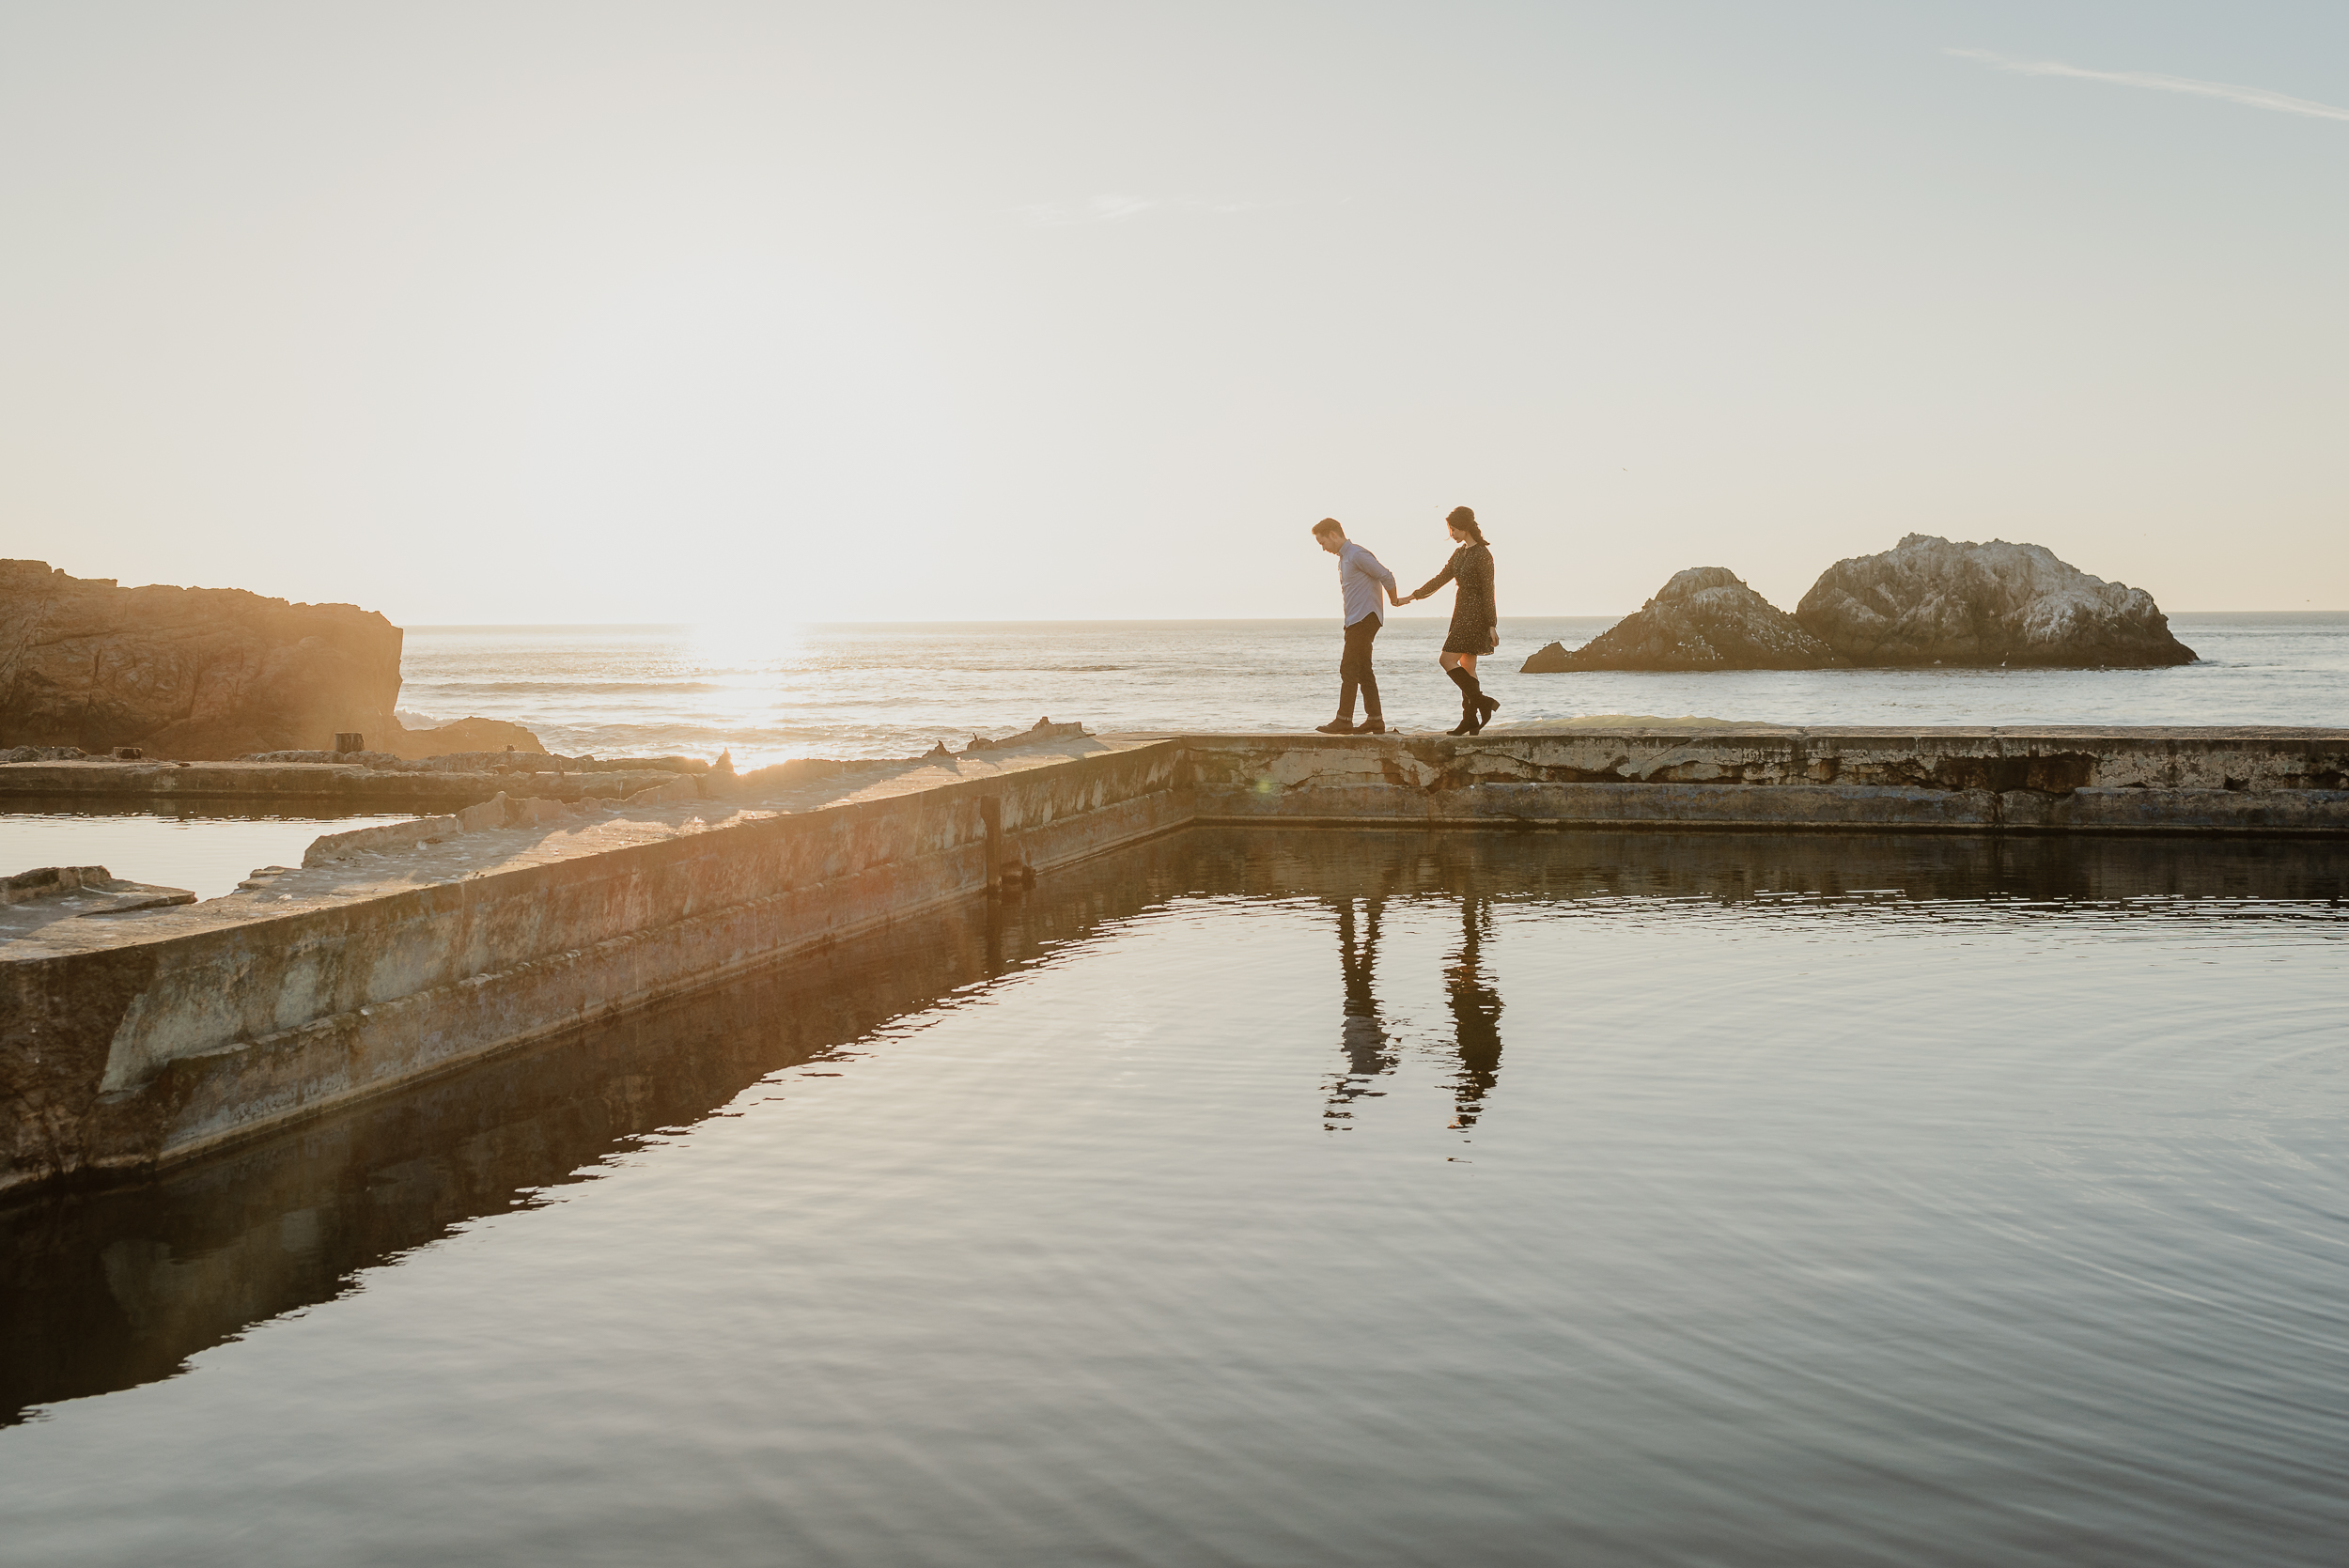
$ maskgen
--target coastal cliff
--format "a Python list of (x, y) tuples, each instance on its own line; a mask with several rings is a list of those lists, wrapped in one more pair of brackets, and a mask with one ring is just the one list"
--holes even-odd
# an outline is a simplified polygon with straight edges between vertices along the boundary
[(163, 756), (221, 760), (258, 751), (331, 746), (338, 730), (392, 735), (403, 634), (381, 614), (345, 604), (295, 604), (241, 590), (151, 586), (124, 588), (112, 580), (75, 578), (38, 561), (0, 561), (0, 745), (71, 745), (93, 751), (132, 744)]
[(121, 587), (113, 580), (75, 578), (41, 561), (0, 560), (0, 751), (22, 747), (75, 748), (94, 753), (130, 745), (161, 758), (217, 761), (257, 753), (331, 749), (338, 733), (362, 733), (370, 748), (410, 759), (462, 751), (543, 751), (530, 730), (509, 722), (470, 717), (433, 730), (407, 730), (395, 718), (404, 633), (380, 613), (347, 604), (296, 604), (241, 590), (164, 586)]

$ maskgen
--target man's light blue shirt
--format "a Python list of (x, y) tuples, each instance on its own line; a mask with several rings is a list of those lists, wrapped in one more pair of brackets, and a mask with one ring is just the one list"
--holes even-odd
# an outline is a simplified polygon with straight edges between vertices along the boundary
[(1383, 585), (1389, 594), (1398, 596), (1396, 579), (1367, 549), (1348, 539), (1337, 553), (1338, 573), (1344, 599), (1344, 625), (1350, 627), (1366, 617), (1375, 616), (1384, 623), (1380, 590)]

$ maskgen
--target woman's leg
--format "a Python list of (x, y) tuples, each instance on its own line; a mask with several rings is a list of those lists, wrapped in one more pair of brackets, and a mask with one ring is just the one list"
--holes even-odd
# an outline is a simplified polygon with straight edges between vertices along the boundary
[[(1480, 731), (1497, 710), (1500, 705), (1497, 700), (1483, 692), (1480, 681), (1473, 696), (1473, 703), (1476, 712), (1476, 722), (1470, 733)], [(1479, 657), (1476, 653), (1458, 656), (1473, 681)]]
[(1463, 700), (1461, 727), (1448, 733), (1471, 735), (1480, 732), (1499, 706), (1497, 701), (1484, 693), (1475, 674), (1478, 655), (1447, 651), (1439, 657), (1449, 675), (1461, 690)]
[(1456, 736), (1473, 734), (1478, 726), (1479, 711), (1476, 705), (1480, 691), (1471, 671), (1473, 657), (1446, 650), (1439, 655), (1439, 664), (1462, 692), (1462, 716), (1460, 724), (1447, 733)]

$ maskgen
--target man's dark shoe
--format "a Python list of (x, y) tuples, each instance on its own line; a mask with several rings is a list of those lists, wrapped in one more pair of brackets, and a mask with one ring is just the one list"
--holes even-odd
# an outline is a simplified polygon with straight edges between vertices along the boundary
[(1375, 716), (1366, 719), (1354, 733), (1362, 734), (1383, 734), (1388, 732), (1382, 719)]
[(1356, 725), (1349, 720), (1338, 719), (1315, 728), (1319, 733), (1333, 735), (1346, 735), (1358, 733)]

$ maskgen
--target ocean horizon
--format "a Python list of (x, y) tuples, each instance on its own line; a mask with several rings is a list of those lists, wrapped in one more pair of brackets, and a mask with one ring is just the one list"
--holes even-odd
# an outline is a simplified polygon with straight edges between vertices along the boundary
[[(863, 758), (918, 754), (939, 742), (1006, 736), (1047, 717), (1102, 732), (1300, 730), (1329, 720), (1335, 708), (1339, 627), (1327, 617), (1246, 619), (418, 626), (407, 629), (400, 714), (416, 727), (474, 716), (521, 722), (562, 754), (721, 753), (745, 768), (803, 756)], [(1518, 665), (1547, 642), (1577, 648), (1620, 616), (1502, 616), (1501, 648), (1479, 672), (1504, 725), (1613, 714), (1807, 724), (2349, 724), (2349, 612), (2180, 612), (2170, 618), (2200, 662), (2154, 670), (1900, 669), (1524, 675)], [(1444, 730), (1456, 721), (1457, 694), (1437, 668), (1445, 615), (1393, 616), (1376, 644), (1386, 721), (1408, 733)]]

